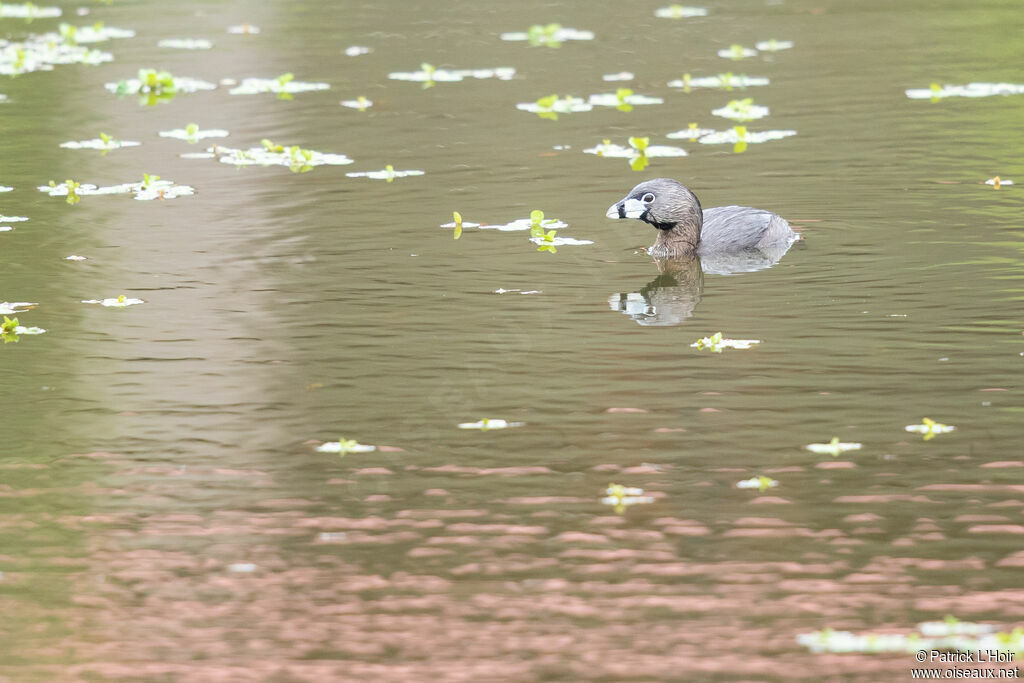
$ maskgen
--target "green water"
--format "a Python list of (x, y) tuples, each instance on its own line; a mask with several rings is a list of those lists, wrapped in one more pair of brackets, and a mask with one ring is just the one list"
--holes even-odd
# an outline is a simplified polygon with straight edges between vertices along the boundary
[[(820, 680), (905, 680), (910, 655), (809, 655), (794, 636), (824, 628), (904, 631), (947, 614), (1013, 629), (1021, 614), (1020, 549), (1024, 339), (1021, 186), (983, 186), (995, 174), (1024, 184), (1020, 124), (1024, 96), (913, 101), (903, 91), (932, 83), (1021, 82), (1016, 2), (718, 2), (704, 18), (655, 19), (656, 3), (180, 3), (114, 2), (62, 20), (135, 29), (137, 37), (96, 45), (115, 59), (98, 67), (70, 65), (0, 81), (2, 151), (0, 213), (31, 218), (0, 234), (0, 301), (39, 302), (19, 319), (48, 331), (0, 348), (6, 446), (0, 460), (0, 675), (13, 680)], [(672, 288), (640, 248), (655, 238), (646, 224), (604, 219), (604, 210), (643, 178), (679, 178), (709, 206), (743, 203), (783, 214), (804, 236), (774, 268), (728, 276), (705, 274), (702, 288)], [(213, 81), (294, 73), (297, 80), (330, 82), (328, 92), (231, 97), (224, 86), (147, 108), (102, 89), (146, 66)], [(351, 156), (355, 164), (300, 173), (178, 157), (204, 147), (156, 136), (191, 122), (232, 131), (223, 144), (248, 148), (263, 139)], [(721, 130), (732, 124), (709, 113), (740, 96), (772, 108), (751, 130), (794, 129), (798, 135), (745, 150), (663, 138), (693, 122)], [(108, 185), (139, 180), (145, 172), (196, 187), (196, 196), (142, 203), (127, 196), (90, 196), (74, 207), (34, 190), (53, 178)], [(502, 224), (539, 209), (570, 224), (563, 234), (595, 242), (540, 254), (523, 233), (467, 229), (458, 242), (442, 227), (456, 209), (469, 221)], [(550, 94), (585, 96), (621, 87), (666, 100), (628, 113), (601, 107), (548, 122), (514, 107)], [(640, 135), (690, 152), (634, 173), (626, 161), (583, 154), (583, 148)], [(386, 78), (424, 62), (447, 68), (516, 67), (517, 78), (420, 85)], [(687, 299), (675, 325), (641, 325), (608, 304), (632, 293)], [(596, 38), (552, 49), (499, 40), (499, 34), (550, 21), (595, 32)], [(739, 91), (669, 89), (668, 80), (730, 71), (771, 78), (771, 85)], [(657, 500), (617, 513), (599, 501), (609, 481), (644, 489)], [(714, 332), (762, 341), (750, 351), (700, 353), (688, 345)], [(796, 45), (734, 64), (715, 51), (773, 37)], [(340, 436), (401, 449), (338, 458), (313, 449)], [(57, 147), (102, 132), (144, 144), (106, 154)], [(0, 19), (0, 31), (11, 40), (55, 28), (59, 20)], [(802, 449), (835, 436), (864, 446), (834, 460)], [(156, 48), (157, 40), (177, 37), (210, 38), (215, 48), (200, 53)], [(926, 442), (903, 429), (926, 416), (957, 428)], [(384, 182), (344, 176), (389, 165), (426, 174)], [(487, 416), (526, 424), (484, 433), (455, 427)], [(124, 293), (146, 304), (118, 310), (79, 303)], [(734, 484), (764, 473), (780, 482), (763, 496)], [(376, 104), (362, 114), (337, 104), (361, 94)], [(260, 35), (227, 35), (227, 25), (258, 24)], [(631, 83), (602, 83), (602, 73), (635, 72)], [(345, 57), (348, 45), (371, 46), (370, 55)]]

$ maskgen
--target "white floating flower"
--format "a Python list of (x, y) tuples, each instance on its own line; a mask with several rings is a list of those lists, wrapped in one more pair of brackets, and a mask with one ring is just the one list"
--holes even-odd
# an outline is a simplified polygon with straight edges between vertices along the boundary
[[(14, 76), (31, 72), (52, 70), (56, 65), (79, 64), (96, 65), (114, 60), (112, 54), (87, 47), (69, 43), (59, 34), (51, 32), (39, 35), (30, 35), (22, 41), (8, 41), (0, 40), (0, 75)], [(0, 5), (1, 11), (10, 5)]]
[(74, 27), (67, 24), (60, 24), (60, 33), (68, 43), (83, 44), (103, 42), (113, 39), (121, 39), (130, 38), (136, 35), (135, 31), (128, 29), (122, 29), (98, 24), (91, 26), (84, 26)]
[(605, 492), (607, 495), (601, 499), (602, 504), (612, 505), (618, 513), (623, 512), (626, 507), (637, 504), (649, 504), (654, 502), (654, 498), (650, 496), (644, 496), (644, 490), (640, 488), (624, 486), (612, 483), (608, 486)]
[(289, 74), (280, 77), (271, 79), (259, 78), (246, 78), (236, 87), (230, 90), (228, 94), (237, 95), (245, 95), (267, 93), (274, 93), (280, 95), (290, 95), (302, 92), (325, 90), (331, 89), (329, 84), (320, 82), (304, 82), (286, 78)]
[(526, 423), (520, 422), (510, 422), (503, 419), (498, 419), (484, 418), (479, 421), (471, 423), (460, 423), (457, 428), (464, 429), (473, 429), (485, 431), (497, 429), (502, 429), (521, 426)]
[(805, 448), (810, 451), (817, 454), (830, 455), (836, 457), (842, 453), (853, 450), (858, 450), (862, 448), (862, 444), (854, 442), (840, 442), (838, 437), (834, 437), (829, 443), (814, 443), (806, 445)]
[(19, 216), (8, 216), (0, 215), (0, 223), (19, 222), (23, 222), (29, 220), (29, 217)]
[[(533, 226), (533, 220), (530, 218), (517, 219), (506, 224), (499, 224), (481, 225), (479, 229), (492, 229), (502, 231), (523, 231), (530, 230)], [(568, 224), (558, 219), (542, 219), (538, 226), (546, 230), (563, 228), (568, 226)]]
[(610, 82), (615, 81), (629, 81), (635, 78), (633, 72), (618, 72), (620, 73), (606, 74), (602, 75), (602, 80)]
[(13, 328), (13, 332), (17, 335), (37, 335), (45, 333), (47, 331), (45, 329), (37, 327), (29, 327), (18, 325)]
[(133, 305), (145, 303), (142, 299), (125, 297), (125, 295), (121, 295), (115, 298), (108, 298), (100, 300), (83, 300), (82, 303), (89, 304), (98, 304), (107, 307), (127, 307)]
[(719, 57), (735, 60), (740, 60), (746, 58), (755, 56), (759, 53), (756, 49), (748, 48), (738, 45), (733, 45), (728, 48), (719, 50), (717, 53)]
[(763, 118), (769, 115), (770, 111), (768, 107), (754, 104), (752, 99), (748, 98), (741, 100), (732, 100), (724, 107), (718, 109), (712, 110), (711, 114), (739, 121), (746, 121)]
[[(636, 147), (614, 144), (606, 141), (594, 147), (585, 149), (582, 152), (601, 156), (619, 158), (633, 158), (639, 156), (639, 152)], [(644, 157), (680, 157), (688, 155), (684, 149), (676, 147), (651, 145), (646, 147), (644, 151)]]
[(136, 200), (173, 199), (182, 196), (194, 195), (195, 191), (193, 187), (185, 185), (175, 185), (170, 181), (158, 180), (147, 185), (137, 184), (139, 186), (133, 188)]
[(549, 118), (557, 120), (559, 114), (564, 114), (591, 111), (594, 106), (581, 98), (571, 96), (561, 97), (554, 95), (541, 98), (535, 102), (519, 103), (515, 106), (520, 110), (538, 114), (543, 118)]
[(363, 46), (350, 46), (345, 49), (344, 53), (346, 56), (353, 57), (362, 55), (367, 54), (371, 52), (371, 48)]
[(373, 106), (373, 101), (368, 99), (363, 96), (359, 96), (357, 99), (351, 100), (344, 100), (340, 102), (341, 106), (356, 109), (360, 111), (364, 111)]
[(249, 573), (253, 572), (258, 568), (257, 565), (250, 563), (235, 563), (228, 566), (228, 570), (232, 572), (241, 573)]
[(719, 132), (712, 132), (699, 138), (700, 144), (719, 144), (726, 143), (733, 144), (741, 142), (755, 144), (773, 140), (781, 139), (791, 136), (796, 135), (796, 131), (784, 130), (749, 132), (742, 126), (738, 126), (731, 129)]
[(257, 26), (249, 24), (242, 24), (228, 27), (226, 31), (230, 34), (236, 34), (251, 35), (260, 33), (260, 28)]
[(539, 294), (544, 293), (540, 290), (522, 290), (517, 288), (511, 289), (497, 288), (499, 289), (493, 290), (493, 293), (498, 294), (513, 293), (517, 293), (523, 295), (528, 295)]
[(229, 136), (229, 131), (221, 129), (200, 129), (193, 124), (188, 127), (180, 129), (174, 129), (166, 131), (161, 131), (158, 133), (160, 137), (178, 139), (192, 142), (207, 138), (219, 138)]
[(135, 141), (129, 141), (117, 140), (110, 138), (98, 138), (89, 140), (64, 142), (59, 145), (61, 148), (76, 149), (86, 149), (109, 150), (127, 147), (139, 146), (142, 143)]
[(39, 305), (38, 303), (26, 302), (0, 302), (0, 315), (9, 315), (23, 312)]
[(161, 40), (157, 43), (158, 47), (187, 50), (207, 50), (213, 48), (213, 44), (210, 40), (200, 39), (185, 38), (183, 39), (165, 39)]
[(87, 257), (79, 255), (71, 255), (64, 257), (64, 260), (75, 261), (82, 261), (87, 260)]
[(1024, 94), (1024, 84), (998, 83), (970, 83), (965, 86), (961, 85), (949, 85), (941, 86), (933, 83), (929, 89), (909, 89), (905, 91), (907, 97), (913, 99), (940, 99), (948, 97), (968, 97), (972, 98), (1002, 95), (1009, 95)]
[[(462, 221), (460, 225), (464, 228), (477, 228), (482, 226), (478, 223), (466, 221)], [(449, 228), (453, 229), (457, 226), (455, 222), (451, 222), (444, 224), (440, 225), (439, 227), (444, 228)], [(490, 227), (489, 225), (484, 227)]]
[(619, 107), (625, 104), (630, 105), (642, 105), (661, 104), (665, 101), (661, 98), (635, 94), (625, 94), (621, 96), (616, 93), (604, 93), (591, 95), (588, 99), (588, 103), (594, 106), (598, 106)]
[(253, 147), (246, 150), (236, 149), (218, 145), (207, 149), (206, 153), (217, 157), (220, 162), (239, 166), (256, 165), (266, 166), (277, 165), (288, 167), (294, 170), (306, 170), (312, 167), (323, 165), (346, 165), (354, 162), (344, 154), (323, 153), (312, 150), (301, 149), (297, 146), (285, 147), (266, 140), (262, 147)]
[(376, 446), (372, 445), (361, 444), (354, 440), (347, 440), (342, 438), (337, 441), (326, 442), (316, 448), (316, 452), (329, 453), (337, 453), (343, 455), (350, 453), (356, 453), (371, 452), (376, 450)]
[(762, 476), (755, 477), (737, 482), (736, 487), (740, 489), (757, 489), (763, 492), (769, 488), (772, 488), (778, 486), (778, 481), (762, 475)]
[(1014, 185), (1014, 181), (1010, 179), (1003, 179), (998, 176), (985, 180), (985, 184), (994, 186), (997, 190), (1001, 186), (1005, 185), (1007, 186)]
[(13, 190), (14, 188), (13, 187), (0, 185), (0, 192), (8, 192)]
[(529, 32), (507, 32), (500, 35), (500, 40), (511, 41), (528, 41), (532, 44), (551, 45), (565, 42), (571, 40), (594, 40), (594, 34), (590, 31), (565, 27), (555, 24), (544, 26), (539, 25), (532, 27)]
[(669, 6), (656, 9), (654, 13), (656, 17), (662, 18), (677, 19), (707, 16), (707, 8), (692, 7), (677, 5), (671, 5)]
[(721, 353), (722, 350), (727, 348), (740, 349), (750, 349), (755, 344), (760, 343), (760, 340), (752, 339), (731, 339), (723, 338), (720, 331), (714, 335), (699, 339), (690, 345), (690, 346), (699, 350), (709, 350), (716, 353)]
[(756, 49), (762, 51), (779, 51), (792, 48), (794, 44), (792, 41), (781, 41), (773, 39), (769, 39), (771, 40), (758, 42), (755, 45)]
[(379, 171), (359, 172), (352, 172), (346, 173), (346, 177), (365, 177), (373, 179), (381, 179), (391, 183), (396, 178), (424, 175), (424, 172), (419, 170), (395, 170), (390, 165), (384, 169)]
[(909, 432), (924, 434), (924, 440), (929, 440), (933, 438), (938, 434), (947, 433), (955, 430), (954, 426), (936, 422), (927, 417), (922, 419), (922, 424), (912, 425), (906, 425), (905, 430)]
[(764, 86), (770, 84), (770, 79), (763, 77), (753, 77), (728, 73), (714, 76), (690, 78), (688, 74), (682, 79), (670, 80), (667, 85), (671, 87), (690, 88), (696, 87), (711, 88), (729, 88), (736, 87), (741, 88), (753, 86)]
[(697, 140), (698, 138), (717, 132), (713, 129), (700, 128), (695, 124), (690, 124), (690, 127), (666, 134), (666, 137), (670, 139), (674, 139)]
[(421, 70), (413, 72), (393, 72), (388, 74), (389, 79), (429, 83), (434, 82), (458, 82), (467, 78), (484, 79), (495, 78), (499, 80), (510, 80), (515, 76), (516, 70), (511, 67), (499, 67), (491, 69), (463, 69), (459, 70), (437, 69), (425, 63)]
[(544, 237), (531, 237), (530, 241), (537, 245), (566, 246), (588, 245), (593, 244), (593, 241), (587, 240), (582, 240), (566, 237), (556, 236), (549, 240)]
[(0, 17), (5, 18), (37, 19), (42, 18), (54, 18), (62, 16), (62, 10), (57, 7), (40, 7), (31, 2), (27, 2), (20, 4), (6, 3), (0, 4)]

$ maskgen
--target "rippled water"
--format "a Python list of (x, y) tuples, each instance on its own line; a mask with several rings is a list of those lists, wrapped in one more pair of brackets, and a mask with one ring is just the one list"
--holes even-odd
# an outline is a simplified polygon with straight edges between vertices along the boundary
[[(903, 91), (933, 83), (1020, 82), (1015, 3), (743, 2), (711, 3), (707, 18), (655, 19), (656, 4), (528, 4), (138, 3), (91, 4), (89, 17), (64, 19), (135, 29), (137, 37), (101, 45), (116, 58), (102, 66), (65, 66), (0, 82), (3, 148), (0, 214), (31, 217), (1, 235), (0, 301), (40, 302), (20, 320), (48, 332), (3, 346), (5, 447), (0, 470), (0, 675), (15, 680), (133, 679), (184, 680), (675, 680), (906, 679), (912, 655), (809, 655), (795, 635), (826, 628), (903, 633), (947, 614), (1013, 629), (1021, 612), (1023, 345), (1020, 122), (1024, 96), (911, 101)], [(604, 219), (605, 209), (641, 179), (663, 175), (686, 181), (708, 207), (739, 202), (784, 214), (805, 237), (772, 269), (735, 275), (664, 273), (636, 248), (654, 241), (647, 225)], [(709, 113), (742, 96), (772, 109), (752, 130), (795, 129), (798, 135), (746, 149), (682, 142), (690, 156), (654, 160), (644, 172), (581, 151), (605, 140), (649, 135), (653, 145), (692, 122), (721, 130), (732, 124)], [(224, 144), (245, 149), (263, 140), (349, 156), (355, 164), (300, 173), (178, 157), (204, 148), (156, 135), (192, 123), (231, 131)], [(279, 77), (331, 84), (327, 92), (231, 96), (225, 86), (147, 108), (103, 90), (145, 66), (205, 80)], [(628, 112), (602, 107), (548, 121), (514, 107), (547, 96), (615, 92), (601, 74), (635, 72), (631, 90), (667, 101)], [(34, 190), (52, 179), (111, 185), (138, 181), (145, 172), (197, 188), (196, 196), (142, 203), (123, 196), (87, 196), (75, 207)], [(470, 222), (506, 223), (538, 209), (569, 224), (560, 234), (595, 242), (540, 254), (523, 233), (467, 229), (458, 242), (442, 227), (456, 209)], [(386, 78), (424, 63), (451, 69), (515, 67), (516, 78), (421, 85)], [(553, 21), (596, 34), (552, 49), (499, 40), (499, 34)], [(731, 71), (773, 80), (743, 91), (669, 89), (668, 80)], [(618, 513), (599, 502), (609, 481), (643, 489), (656, 500)], [(144, 144), (106, 154), (57, 146), (102, 132)], [(733, 63), (715, 51), (774, 38), (795, 48)], [(749, 351), (699, 352), (689, 344), (714, 333), (762, 342)], [(339, 458), (314, 446), (342, 437), (391, 448)], [(9, 38), (56, 28), (57, 20), (0, 19)], [(864, 446), (834, 459), (802, 449), (835, 436)], [(926, 416), (957, 427), (927, 442), (903, 429)], [(426, 171), (391, 183), (344, 175), (386, 167)], [(670, 325), (639, 325), (624, 303), (655, 307)], [(158, 49), (159, 39), (211, 39), (211, 51)], [(80, 304), (122, 293), (147, 302), (124, 310)], [(507, 430), (458, 430), (483, 416), (526, 423)], [(780, 482), (764, 494), (734, 486), (761, 474)], [(366, 113), (338, 105), (362, 94), (375, 103)], [(227, 35), (227, 25), (257, 24), (260, 35)], [(981, 183), (995, 175), (1019, 181), (996, 190)], [(352, 44), (374, 51), (348, 58)]]

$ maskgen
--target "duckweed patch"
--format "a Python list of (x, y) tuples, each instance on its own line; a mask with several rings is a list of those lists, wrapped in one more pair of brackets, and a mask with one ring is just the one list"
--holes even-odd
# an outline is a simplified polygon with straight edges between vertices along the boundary
[(677, 3), (669, 6), (656, 9), (654, 15), (659, 18), (676, 19), (699, 17), (707, 16), (708, 10), (704, 8), (678, 5)]
[(841, 442), (838, 437), (833, 437), (829, 443), (813, 443), (805, 446), (806, 450), (816, 454), (829, 455), (837, 457), (842, 453), (854, 450), (858, 450), (862, 448), (862, 444), (854, 442)]
[(761, 340), (751, 339), (732, 339), (724, 338), (720, 331), (709, 337), (704, 337), (695, 341), (690, 346), (699, 350), (705, 350), (720, 354), (724, 349), (728, 348), (744, 350), (752, 348), (754, 344), (759, 344)]
[(557, 48), (563, 43), (572, 40), (594, 40), (594, 34), (589, 31), (565, 27), (555, 23), (544, 25), (533, 25), (525, 32), (507, 32), (500, 35), (501, 40), (510, 41), (527, 41), (530, 46)]
[(638, 504), (648, 504), (653, 503), (655, 499), (653, 497), (644, 495), (645, 491), (641, 488), (633, 487), (628, 487), (613, 483), (609, 483), (605, 491), (606, 496), (601, 499), (601, 503), (607, 505), (611, 505), (616, 513), (622, 514), (627, 507)]
[(207, 138), (219, 138), (229, 136), (229, 131), (221, 129), (200, 129), (197, 124), (191, 123), (184, 128), (161, 131), (157, 134), (162, 137), (184, 140), (190, 143), (194, 143)]
[(955, 430), (955, 426), (939, 423), (927, 417), (922, 419), (922, 424), (908, 425), (904, 428), (908, 432), (923, 434), (923, 440), (927, 441), (933, 439), (936, 435), (951, 432)]
[(941, 85), (933, 82), (928, 89), (909, 89), (904, 92), (909, 99), (924, 99), (937, 100), (952, 97), (966, 97), (970, 98), (1013, 95), (1024, 94), (1024, 84), (978, 82), (965, 85)]
[(327, 453), (335, 453), (344, 456), (350, 453), (359, 453), (372, 452), (376, 450), (376, 446), (359, 443), (355, 440), (346, 439), (343, 437), (336, 441), (326, 442), (316, 448), (316, 452)]

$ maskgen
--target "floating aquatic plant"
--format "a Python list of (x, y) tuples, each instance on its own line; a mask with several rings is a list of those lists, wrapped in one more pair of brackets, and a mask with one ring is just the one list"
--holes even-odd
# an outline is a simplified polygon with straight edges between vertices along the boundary
[(738, 349), (749, 349), (755, 344), (760, 343), (760, 340), (752, 339), (728, 339), (723, 337), (720, 331), (711, 336), (699, 339), (690, 345), (690, 346), (699, 350), (708, 350), (715, 353), (721, 353), (723, 349), (729, 348)]
[(907, 97), (913, 99), (926, 99), (937, 100), (949, 97), (985, 97), (1001, 95), (1011, 95), (1024, 94), (1024, 84), (998, 83), (970, 83), (966, 85), (947, 85), (943, 86), (937, 83), (932, 83), (928, 89), (909, 89), (905, 91)]
[(637, 504), (649, 504), (654, 502), (654, 498), (649, 496), (644, 496), (644, 490), (640, 488), (623, 486), (611, 482), (605, 490), (606, 496), (601, 499), (602, 504), (612, 505), (616, 513), (622, 514), (626, 507)]
[(733, 44), (728, 48), (717, 51), (718, 56), (738, 61), (750, 57), (756, 56), (758, 53), (757, 49), (747, 48), (738, 44)]
[(742, 489), (756, 489), (763, 493), (769, 489), (778, 486), (778, 481), (763, 475), (759, 476), (737, 482), (736, 487)]
[(353, 100), (345, 100), (340, 102), (341, 106), (352, 108), (360, 111), (364, 111), (372, 106), (373, 102), (362, 95)]
[(101, 187), (91, 184), (80, 183), (70, 180), (58, 184), (51, 180), (49, 185), (40, 186), (36, 189), (52, 196), (61, 196), (66, 198), (67, 203), (74, 204), (78, 202), (81, 196), (113, 194), (133, 194), (136, 200), (170, 199), (194, 194), (194, 188), (186, 185), (175, 185), (171, 180), (162, 180), (157, 176), (152, 176), (145, 174), (142, 182), (128, 183), (112, 186)]
[(249, 24), (241, 24), (228, 27), (226, 31), (230, 34), (254, 35), (260, 33), (260, 28), (257, 26)]
[(18, 4), (12, 3), (4, 3), (0, 4), (0, 18), (21, 18), (29, 21), (42, 18), (56, 18), (62, 16), (62, 10), (58, 7), (40, 7), (31, 2), (27, 2)]
[(93, 149), (105, 151), (127, 147), (139, 146), (141, 142), (116, 140), (111, 136), (101, 132), (99, 138), (79, 141), (70, 141), (59, 144), (60, 148), (79, 149)]
[(347, 165), (354, 161), (343, 154), (330, 154), (301, 148), (297, 146), (282, 146), (264, 138), (260, 147), (252, 147), (246, 150), (236, 149), (218, 145), (207, 149), (205, 154), (197, 155), (187, 155), (191, 158), (217, 158), (220, 162), (239, 166), (256, 165), (266, 166), (277, 165), (288, 167), (294, 172), (305, 172), (316, 166), (325, 165)]
[(458, 428), (463, 429), (473, 429), (485, 431), (521, 426), (526, 423), (520, 422), (510, 422), (503, 419), (483, 418), (480, 421), (471, 423), (462, 423), (458, 424)]
[(530, 237), (530, 241), (538, 245), (538, 251), (548, 251), (555, 254), (557, 246), (571, 246), (590, 245), (594, 242), (590, 240), (583, 240), (567, 237), (556, 236), (554, 229), (541, 234)]
[(0, 185), (0, 192), (9, 192), (13, 190), (14, 189), (13, 187)]
[(352, 172), (346, 173), (346, 177), (365, 177), (373, 179), (382, 179), (389, 183), (396, 178), (424, 175), (424, 172), (420, 170), (396, 170), (390, 165), (386, 165), (385, 169), (377, 171), (359, 172)]
[(20, 325), (18, 318), (8, 318), (5, 314), (1, 323), (0, 321), (0, 337), (4, 343), (17, 342), (20, 335), (36, 335), (45, 333), (47, 331), (38, 327), (27, 327)]
[(27, 311), (38, 306), (38, 303), (26, 302), (0, 302), (0, 314), (5, 315), (10, 315)]
[(164, 137), (184, 140), (190, 143), (194, 143), (202, 139), (209, 138), (215, 138), (226, 137), (230, 134), (227, 130), (219, 129), (211, 129), (201, 130), (198, 125), (194, 123), (190, 123), (185, 128), (159, 132), (159, 137)]
[(136, 33), (132, 30), (105, 26), (101, 21), (89, 26), (75, 26), (62, 22), (58, 27), (59, 35), (69, 44), (82, 44), (104, 42), (114, 39), (122, 39), (134, 37)]
[(905, 431), (923, 434), (923, 440), (927, 441), (932, 439), (938, 434), (950, 432), (955, 430), (955, 426), (939, 423), (927, 417), (922, 419), (922, 424), (912, 425), (906, 425)]
[(353, 57), (362, 55), (367, 54), (371, 52), (371, 48), (363, 46), (350, 46), (345, 49), (344, 53), (346, 56)]
[(376, 446), (372, 445), (361, 444), (354, 440), (345, 439), (344, 436), (337, 441), (327, 442), (315, 448), (318, 452), (329, 453), (336, 453), (343, 456), (349, 453), (356, 453), (371, 452), (376, 450)]
[(629, 159), (631, 168), (637, 171), (643, 170), (649, 163), (649, 158), (660, 157), (677, 157), (686, 156), (686, 151), (677, 147), (650, 145), (648, 137), (629, 137), (627, 146), (613, 144), (607, 139), (595, 147), (584, 149), (583, 152), (599, 156)]
[(656, 9), (654, 13), (656, 17), (662, 18), (677, 19), (707, 16), (707, 8), (692, 7), (675, 4), (669, 6)]
[(100, 300), (83, 300), (82, 303), (89, 304), (98, 304), (107, 307), (125, 307), (145, 303), (142, 299), (128, 297), (122, 294), (115, 298), (108, 298)]
[(608, 82), (633, 80), (635, 77), (633, 73), (624, 71), (622, 72), (602, 75), (602, 80)]
[(713, 88), (730, 90), (735, 87), (742, 88), (753, 86), (764, 86), (770, 83), (769, 78), (759, 77), (752, 77), (741, 74), (734, 74), (729, 71), (715, 76), (701, 77), (692, 77), (688, 72), (680, 79), (669, 81), (667, 86), (683, 88), (688, 93), (691, 88)]
[(693, 141), (699, 138), (717, 132), (711, 129), (700, 128), (697, 123), (693, 123), (688, 124), (688, 128), (666, 134), (666, 137), (670, 139), (684, 139)]
[(768, 107), (755, 104), (752, 98), (745, 98), (741, 100), (732, 100), (724, 107), (718, 109), (712, 110), (711, 114), (739, 121), (747, 121), (762, 118), (768, 116), (770, 112)]
[(179, 93), (189, 93), (205, 90), (212, 90), (217, 87), (213, 83), (188, 77), (175, 77), (166, 71), (159, 71), (152, 69), (139, 69), (138, 78), (104, 84), (107, 90), (120, 96), (131, 94), (140, 94), (140, 103), (147, 105), (168, 101)]
[(781, 41), (773, 39), (768, 39), (770, 40), (757, 42), (755, 45), (756, 49), (760, 51), (779, 51), (792, 48), (794, 44), (792, 41)]
[(621, 111), (631, 111), (634, 105), (642, 105), (661, 104), (665, 101), (661, 98), (635, 94), (632, 90), (625, 88), (619, 88), (616, 93), (592, 94), (588, 99), (588, 104), (595, 106), (604, 106), (615, 107)]
[(817, 454), (830, 455), (837, 458), (841, 453), (853, 450), (858, 450), (862, 448), (862, 444), (854, 442), (841, 442), (838, 437), (833, 437), (829, 443), (814, 443), (806, 445), (805, 448), (810, 451)]
[(1014, 181), (1010, 179), (1001, 179), (998, 175), (993, 178), (989, 179), (985, 181), (985, 184), (994, 186), (994, 189), (998, 189), (1004, 185), (1009, 186), (1014, 184)]
[(457, 70), (439, 69), (428, 63), (422, 63), (419, 71), (409, 72), (393, 72), (388, 74), (388, 79), (421, 82), (424, 88), (430, 87), (436, 82), (458, 82), (467, 78), (482, 79), (495, 78), (499, 80), (510, 80), (515, 76), (516, 70), (511, 67), (499, 67), (491, 69), (463, 69)]
[(158, 47), (174, 49), (189, 50), (207, 50), (213, 48), (213, 44), (210, 40), (200, 39), (185, 38), (181, 39), (165, 39), (161, 40), (157, 43)]
[(525, 32), (507, 32), (500, 35), (501, 39), (507, 41), (527, 41), (532, 46), (542, 46), (554, 48), (560, 47), (562, 43), (571, 40), (594, 40), (594, 33), (587, 31), (564, 27), (556, 23), (544, 25), (533, 25)]
[(69, 41), (58, 33), (51, 32), (40, 35), (30, 35), (22, 41), (12, 41), (0, 40), (0, 75), (15, 76), (36, 71), (50, 71), (57, 65), (74, 64), (97, 65), (114, 60), (110, 53), (81, 46)]
[(538, 114), (539, 118), (558, 120), (559, 114), (564, 114), (591, 111), (594, 106), (581, 98), (571, 96), (561, 97), (557, 95), (551, 95), (540, 98), (535, 103), (520, 103), (516, 104), (517, 109)]
[(454, 228), (454, 239), (459, 239), (462, 233), (463, 228), (474, 228), (481, 227), (480, 224), (466, 221), (463, 220), (462, 215), (458, 212), (454, 210), (453, 215), (454, 222), (443, 224), (439, 227), (446, 228)]
[(29, 220), (29, 217), (17, 216), (8, 216), (0, 215), (0, 223), (17, 222), (21, 222)]
[(540, 290), (522, 290), (517, 288), (511, 289), (497, 288), (499, 289), (493, 290), (493, 293), (498, 294), (513, 293), (517, 293), (523, 295), (531, 295), (544, 293)]
[(734, 152), (739, 153), (744, 152), (748, 144), (757, 144), (772, 140), (782, 139), (791, 136), (796, 135), (796, 131), (786, 130), (779, 130), (751, 132), (744, 126), (737, 125), (731, 129), (719, 132), (712, 132), (699, 138), (700, 144), (715, 144), (728, 143), (734, 145)]
[(79, 255), (71, 255), (64, 257), (64, 260), (75, 261), (82, 261), (87, 260), (87, 257)]
[(246, 78), (236, 87), (230, 90), (228, 94), (237, 95), (247, 95), (265, 93), (275, 93), (279, 99), (292, 99), (292, 95), (296, 93), (331, 89), (329, 83), (296, 81), (292, 73), (286, 73), (274, 78), (269, 79), (263, 78)]

